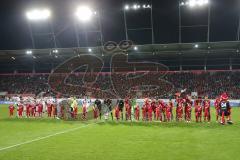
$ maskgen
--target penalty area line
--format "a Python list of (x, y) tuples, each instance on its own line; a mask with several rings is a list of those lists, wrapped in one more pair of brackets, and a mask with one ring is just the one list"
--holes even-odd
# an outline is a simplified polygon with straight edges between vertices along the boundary
[(20, 143), (6, 147), (2, 148), (0, 148), (0, 152), (5, 150), (17, 147), (23, 145), (31, 143), (45, 139), (53, 137), (59, 135), (75, 131), (79, 129), (84, 128), (89, 126), (94, 125), (98, 123), (99, 123), (101, 122), (97, 122), (89, 124), (82, 126), (81, 126), (71, 129), (59, 132), (49, 135), (41, 137), (39, 137), (35, 139)]

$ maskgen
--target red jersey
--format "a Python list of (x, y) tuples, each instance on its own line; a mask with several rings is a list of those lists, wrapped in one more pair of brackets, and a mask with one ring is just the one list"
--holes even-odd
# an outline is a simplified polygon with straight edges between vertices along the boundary
[(170, 116), (172, 116), (171, 112), (172, 114), (171, 110), (171, 106), (169, 105), (167, 105), (166, 108), (166, 116), (168, 121), (170, 121), (172, 117)]
[(115, 109), (115, 116), (117, 119), (117, 120), (121, 117), (119, 115), (120, 111), (118, 105)]
[(124, 103), (125, 107), (127, 105), (129, 105), (129, 99), (125, 99)]
[(171, 106), (167, 105), (166, 110), (167, 113), (171, 113)]
[(156, 110), (156, 102), (154, 100), (151, 104), (151, 107), (154, 113)]
[(221, 99), (217, 98), (214, 103), (215, 109), (218, 110), (219, 110), (220, 106), (219, 108), (220, 100)]
[(174, 106), (172, 100), (171, 102), (170, 100), (169, 105), (171, 109), (172, 112)]
[(156, 114), (157, 114), (161, 113), (161, 106), (159, 104), (156, 108)]
[(204, 110), (204, 112), (209, 112), (210, 110), (210, 100), (204, 100), (203, 104)]
[(51, 104), (47, 104), (47, 110), (49, 113), (52, 112), (52, 105)]
[[(85, 113), (87, 112), (87, 109), (86, 105), (83, 105), (82, 112)], [(75, 108), (77, 108), (76, 106)]]
[(151, 113), (153, 112), (153, 109), (151, 105), (146, 106), (148, 107), (148, 112)]
[(52, 105), (53, 115), (56, 116), (57, 114), (57, 106), (56, 105)]
[(194, 106), (198, 105), (200, 103), (201, 105), (202, 101), (201, 99), (196, 99), (194, 102)]
[(42, 104), (38, 104), (38, 111), (39, 113), (43, 112), (43, 105)]
[(30, 104), (27, 104), (26, 107), (26, 112), (29, 113), (30, 111), (30, 106), (31, 108)]
[(18, 108), (18, 112), (23, 112), (24, 107), (22, 106), (24, 105), (19, 105)]
[(195, 108), (195, 112), (197, 113), (201, 113), (202, 111), (202, 107), (200, 105), (196, 105)]
[(9, 107), (9, 111), (12, 112), (13, 112), (15, 108), (14, 105), (10, 105)]
[(182, 101), (178, 101), (177, 107), (176, 110), (178, 113), (183, 112), (183, 101), (181, 100)]
[(139, 113), (140, 111), (140, 109), (138, 105), (137, 105), (135, 109), (136, 110), (134, 111)]

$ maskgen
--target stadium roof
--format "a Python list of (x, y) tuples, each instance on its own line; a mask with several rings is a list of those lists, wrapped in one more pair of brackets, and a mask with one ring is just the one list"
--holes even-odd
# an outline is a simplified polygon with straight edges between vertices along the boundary
[[(237, 41), (227, 42), (194, 43), (172, 44), (155, 44), (137, 45), (133, 45), (127, 52), (129, 61), (137, 61), (135, 62), (150, 61), (165, 64), (169, 69), (174, 71), (179, 70), (201, 70), (205, 69), (210, 70), (219, 70), (240, 69), (240, 42)], [(112, 52), (105, 52), (102, 47), (91, 47), (91, 51), (89, 51), (89, 48), (84, 47), (82, 48), (59, 48), (27, 50), (0, 50), (0, 73), (11, 73), (17, 71), (22, 73), (31, 72), (34, 70), (37, 72), (49, 72), (63, 62), (72, 57), (77, 56), (81, 54), (93, 54), (103, 58), (105, 63), (104, 65), (105, 71), (109, 71), (111, 56), (115, 53), (122, 52), (118, 47)], [(31, 54), (27, 54), (27, 51), (31, 51)], [(57, 53), (53, 51), (57, 49)]]
[[(168, 54), (172, 53), (181, 54), (194, 53), (192, 54), (207, 53), (219, 53), (217, 54), (226, 53), (234, 53), (239, 52), (240, 46), (240, 41), (231, 41), (226, 42), (214, 42), (206, 43), (208, 42), (197, 43), (167, 44), (156, 44), (136, 45), (138, 49), (139, 50), (135, 51), (133, 46), (126, 52), (130, 53), (151, 54), (153, 53), (158, 54)], [(64, 56), (68, 57), (75, 56), (78, 54), (84, 54), (89, 53), (88, 49), (87, 47), (84, 47), (80, 48), (57, 48), (58, 52), (58, 54)], [(5, 60), (10, 58), (12, 57), (16, 57), (25, 55), (27, 50), (30, 50), (28, 49), (24, 49), (26, 50), (0, 50), (0, 58), (1, 60), (5, 59)], [(42, 57), (50, 55), (54, 49), (55, 48), (50, 48), (52, 49), (29, 49), (33, 52), (33, 55)], [(106, 54), (106, 53), (103, 49), (103, 47), (91, 47), (91, 52), (97, 55), (101, 55), (102, 53)], [(121, 50), (117, 48), (114, 52), (120, 52)]]

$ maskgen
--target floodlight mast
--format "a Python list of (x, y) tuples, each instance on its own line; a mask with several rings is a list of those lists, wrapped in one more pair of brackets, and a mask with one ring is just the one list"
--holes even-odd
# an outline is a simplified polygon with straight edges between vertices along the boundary
[[(154, 30), (153, 17), (153, 13), (152, 2), (151, 0), (151, 5), (149, 4), (142, 4), (144, 5), (137, 4), (135, 3), (131, 5), (127, 4), (124, 5), (123, 10), (124, 20), (125, 34), (126, 40), (129, 40), (128, 33), (129, 30), (133, 30), (131, 31), (138, 30), (151, 30), (152, 44), (156, 43), (155, 42), (154, 37)], [(137, 28), (129, 29), (127, 23), (127, 17), (126, 12), (134, 10), (134, 11), (141, 10), (147, 10), (145, 9), (150, 9), (151, 11), (151, 17), (150, 19), (151, 23), (151, 27), (145, 28)]]
[[(185, 1), (179, 0), (179, 43), (182, 43), (182, 28), (187, 27), (207, 27), (207, 42), (211, 41), (210, 40), (210, 25), (211, 21), (210, 23), (211, 17), (211, 8), (210, 1), (208, 0), (191, 0)], [(207, 6), (208, 8), (208, 24), (206, 25), (202, 25), (186, 26), (182, 26), (182, 19), (181, 12), (181, 8), (184, 7), (184, 6), (192, 8), (200, 7), (204, 7)]]
[(83, 6), (80, 6), (76, 9), (75, 16), (76, 17), (78, 21), (77, 22), (75, 20), (75, 30), (77, 42), (78, 47), (80, 47), (80, 43), (79, 32), (77, 28), (78, 24), (79, 26), (78, 20), (80, 23), (81, 21), (82, 25), (89, 23), (95, 18), (97, 19), (97, 24), (99, 29), (95, 31), (87, 31), (86, 26), (83, 27), (85, 27), (85, 31), (84, 32), (87, 46), (88, 48), (88, 32), (95, 32), (100, 34), (101, 45), (103, 46), (104, 41), (103, 36), (102, 30), (102, 26), (100, 14), (100, 11), (97, 12), (93, 10), (90, 6), (85, 5), (81, 5)]
[(55, 35), (53, 27), (49, 20), (50, 20), (51, 16), (51, 12), (50, 10), (45, 8), (46, 9), (33, 9), (26, 12), (26, 17), (28, 21), (28, 23), (30, 34), (31, 39), (32, 43), (32, 46), (35, 50), (35, 42), (32, 29), (31, 23), (35, 22), (48, 21), (50, 23), (51, 29), (51, 33), (50, 33), (53, 37), (53, 39), (54, 47), (57, 48), (56, 39), (56, 35)]

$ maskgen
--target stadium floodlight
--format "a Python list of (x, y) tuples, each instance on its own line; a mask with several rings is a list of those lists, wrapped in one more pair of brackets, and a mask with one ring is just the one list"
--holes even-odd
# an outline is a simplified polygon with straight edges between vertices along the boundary
[(137, 10), (138, 9), (138, 5), (136, 4), (134, 4), (132, 8), (135, 10)]
[(125, 12), (127, 10), (134, 10), (143, 9), (147, 9), (151, 8), (151, 5), (147, 4), (134, 4), (130, 6), (129, 5), (125, 5), (124, 8)]
[(85, 22), (90, 21), (94, 13), (90, 7), (86, 6), (82, 6), (78, 7), (76, 12), (75, 14), (80, 21)]
[(135, 45), (134, 50), (137, 51), (138, 49), (137, 45), (136, 47)]
[(201, 6), (199, 7), (209, 4), (209, 0), (188, 0), (190, 1), (182, 2), (181, 1), (180, 6), (187, 6), (192, 7)]
[(32, 9), (34, 10), (27, 11), (26, 14), (27, 19), (33, 21), (46, 20), (50, 18), (51, 16), (51, 11), (47, 9)]
[(59, 51), (56, 49), (55, 48), (52, 52), (54, 53), (58, 53)]
[(88, 52), (90, 52), (91, 54), (92, 50), (91, 48), (90, 48), (88, 48)]
[(197, 1), (195, 0), (190, 0), (189, 3), (190, 8), (191, 7), (195, 7), (197, 5)]
[(181, 2), (180, 5), (180, 6), (184, 6), (185, 4), (185, 2)]
[(26, 53), (28, 55), (32, 55), (32, 51), (31, 50), (27, 50)]
[(125, 5), (124, 9), (127, 10), (129, 10), (130, 6), (129, 8), (129, 5)]
[(195, 43), (194, 48), (199, 48), (199, 46), (200, 45), (196, 44)]

